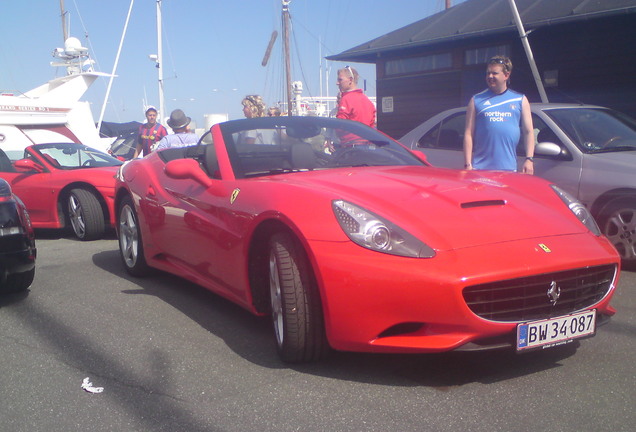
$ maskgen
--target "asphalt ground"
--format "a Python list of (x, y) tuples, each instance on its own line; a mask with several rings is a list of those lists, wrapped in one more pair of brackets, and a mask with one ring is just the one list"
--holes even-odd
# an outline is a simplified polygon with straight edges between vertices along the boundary
[[(270, 323), (191, 283), (164, 273), (141, 279), (128, 277), (120, 262), (115, 237), (93, 242), (81, 242), (49, 232), (38, 234), (38, 256), (35, 282), (26, 293), (0, 296), (0, 431), (489, 431), (632, 431), (636, 422), (636, 272), (624, 271), (612, 305), (619, 311), (609, 324), (599, 328), (596, 336), (565, 347), (522, 355), (506, 352), (454, 353), (430, 355), (383, 355), (335, 353), (319, 364), (289, 366), (278, 359)], [(91, 393), (81, 388), (85, 378), (104, 392)]]

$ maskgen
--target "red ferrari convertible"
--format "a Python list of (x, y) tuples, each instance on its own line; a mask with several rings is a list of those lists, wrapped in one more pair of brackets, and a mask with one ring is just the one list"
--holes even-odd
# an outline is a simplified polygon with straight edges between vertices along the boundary
[(356, 122), (316, 117), (275, 117), (229, 121), (211, 127), (211, 144), (162, 150), (122, 166), (117, 176), (116, 199), (117, 230), (122, 261), (129, 274), (141, 276), (153, 267), (191, 280), (259, 315), (271, 315), (279, 356), (288, 363), (318, 360), (331, 349), (362, 352), (413, 353), (508, 348), (523, 352), (557, 346), (590, 336), (616, 311), (609, 304), (618, 282), (620, 259), (612, 245), (602, 236), (588, 210), (561, 189), (540, 178), (513, 173), (448, 170), (430, 167), (421, 153), (413, 152), (381, 133)]
[(115, 175), (122, 162), (104, 153), (81, 144), (73, 143), (50, 143), (33, 145), (25, 149), (22, 159), (12, 160), (0, 149), (0, 177), (8, 182), (16, 195), (20, 197), (27, 207), (34, 228), (63, 228), (70, 225), (79, 240), (94, 240), (102, 237), (107, 226), (112, 226), (115, 220), (113, 208), (114, 202)]

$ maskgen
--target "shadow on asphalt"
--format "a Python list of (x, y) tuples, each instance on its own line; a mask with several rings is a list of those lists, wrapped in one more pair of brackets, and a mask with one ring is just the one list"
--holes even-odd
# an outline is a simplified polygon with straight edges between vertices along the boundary
[[(74, 234), (71, 228), (66, 228), (62, 229), (36, 229), (34, 230), (36, 237), (36, 245), (38, 239), (43, 240), (53, 240), (65, 238), (66, 239), (73, 239), (79, 241)], [(116, 239), (116, 234), (115, 230), (111, 228), (107, 228), (104, 234), (103, 239), (110, 239), (108, 240)]]
[(578, 347), (578, 342), (550, 350), (519, 355), (511, 351), (457, 352), (434, 354), (377, 354), (334, 352), (326, 359), (317, 363), (301, 365), (289, 365), (279, 360), (276, 352), (273, 332), (268, 318), (255, 316), (231, 302), (199, 286), (167, 273), (159, 272), (144, 278), (133, 278), (126, 273), (120, 261), (119, 252), (115, 250), (96, 253), (92, 261), (99, 267), (136, 284), (138, 289), (122, 291), (129, 295), (150, 295), (161, 299), (180, 311), (209, 332), (222, 339), (235, 352), (243, 358), (255, 364), (269, 368), (290, 368), (300, 372), (343, 380), (394, 386), (428, 386), (442, 391), (452, 387), (477, 382), (487, 384), (531, 374), (560, 366), (560, 361), (575, 354)]

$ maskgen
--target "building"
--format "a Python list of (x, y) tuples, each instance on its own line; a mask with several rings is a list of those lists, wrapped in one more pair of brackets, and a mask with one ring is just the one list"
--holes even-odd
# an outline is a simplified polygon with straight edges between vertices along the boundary
[[(485, 64), (492, 55), (502, 54), (511, 57), (514, 66), (511, 78), (511, 88), (526, 94), (531, 102), (540, 102), (540, 97), (508, 0), (468, 0), (458, 5), (328, 58), (332, 60), (376, 64), (376, 93), (378, 104), (378, 128), (397, 139), (418, 124), (445, 109), (466, 105), (473, 94), (485, 88)], [(578, 102), (609, 106), (636, 117), (636, 4), (636, 0), (515, 0), (541, 78), (550, 102)]]

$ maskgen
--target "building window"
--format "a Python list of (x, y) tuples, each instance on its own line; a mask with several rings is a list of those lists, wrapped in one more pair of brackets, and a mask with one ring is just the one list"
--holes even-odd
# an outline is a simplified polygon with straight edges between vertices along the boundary
[(497, 46), (482, 47), (474, 49), (466, 50), (465, 53), (465, 57), (464, 61), (465, 65), (476, 65), (483, 64), (487, 63), (489, 59), (497, 55), (503, 55), (509, 57), (510, 48), (509, 45), (501, 45)]
[(432, 71), (442, 69), (449, 69), (452, 65), (452, 58), (451, 53), (443, 53), (441, 54), (436, 54), (419, 57), (404, 58), (400, 59), (387, 61), (385, 64), (385, 75), (399, 75), (412, 73)]

